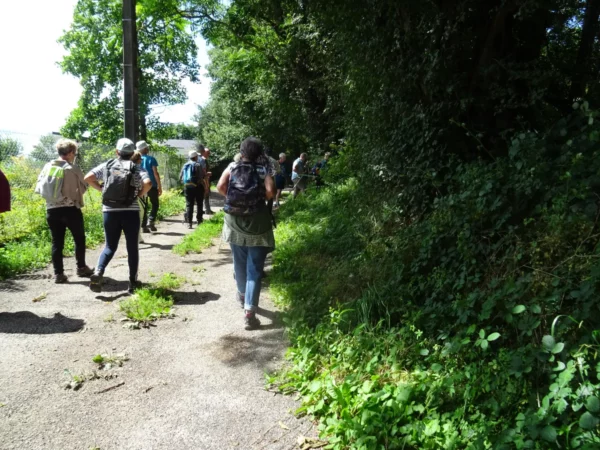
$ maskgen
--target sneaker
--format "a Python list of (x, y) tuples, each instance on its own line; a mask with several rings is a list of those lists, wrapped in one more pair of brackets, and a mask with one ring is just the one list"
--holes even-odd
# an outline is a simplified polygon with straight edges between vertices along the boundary
[(54, 277), (54, 282), (57, 284), (62, 284), (67, 282), (68, 281), (68, 277), (63, 273), (59, 273), (61, 274), (56, 274)]
[(250, 312), (246, 312), (245, 321), (245, 330), (254, 330), (260, 327), (260, 320), (256, 317), (255, 313)]
[(154, 232), (158, 231), (157, 230), (156, 226), (155, 226), (154, 222), (151, 222), (149, 226), (150, 230)]
[(236, 292), (236, 299), (242, 308), (244, 308), (245, 304), (245, 296), (242, 294), (238, 292)]
[(143, 233), (150, 233), (150, 229), (147, 227), (143, 227), (142, 230)]
[(135, 290), (141, 287), (142, 283), (140, 281), (136, 280), (132, 281), (131, 279), (129, 282), (128, 289), (128, 293), (130, 294), (134, 294)]
[(82, 267), (78, 268), (77, 269), (77, 276), (80, 277), (90, 277), (94, 272), (94, 270), (87, 266)]
[(90, 290), (97, 293), (101, 292), (103, 279), (103, 274), (97, 271), (94, 271), (90, 278)]

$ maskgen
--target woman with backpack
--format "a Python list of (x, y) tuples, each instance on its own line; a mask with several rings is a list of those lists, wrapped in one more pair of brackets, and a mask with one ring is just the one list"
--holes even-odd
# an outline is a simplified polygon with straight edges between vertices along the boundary
[(245, 311), (245, 330), (252, 330), (260, 327), (260, 321), (255, 317), (258, 308), (262, 274), (267, 254), (273, 250), (275, 246), (271, 216), (266, 201), (274, 197), (276, 192), (274, 181), (266, 166), (256, 163), (263, 152), (263, 144), (258, 138), (250, 137), (242, 142), (240, 149), (240, 160), (229, 165), (222, 175), (217, 186), (218, 191), (226, 197), (224, 209), (225, 215), (223, 230), (223, 240), (231, 245), (234, 262), (234, 270), (237, 287), (237, 299)]

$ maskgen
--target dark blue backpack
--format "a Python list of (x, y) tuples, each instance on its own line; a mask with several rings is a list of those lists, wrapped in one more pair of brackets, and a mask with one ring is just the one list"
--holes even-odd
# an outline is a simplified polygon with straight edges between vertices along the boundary
[(264, 182), (261, 178), (256, 165), (248, 163), (239, 162), (230, 166), (230, 179), (224, 207), (223, 209), (226, 213), (237, 216), (250, 216), (255, 214), (265, 207), (266, 193)]

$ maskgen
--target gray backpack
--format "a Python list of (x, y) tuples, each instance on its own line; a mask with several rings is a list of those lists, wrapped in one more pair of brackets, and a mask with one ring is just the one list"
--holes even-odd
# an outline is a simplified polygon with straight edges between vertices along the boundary
[(52, 202), (56, 202), (62, 199), (62, 190), (64, 179), (64, 167), (68, 165), (56, 166), (51, 163), (46, 163), (38, 177), (34, 192), (40, 195), (45, 199)]
[(104, 169), (103, 177), (104, 181), (102, 195), (102, 201), (104, 205), (114, 208), (125, 208), (131, 206), (135, 199), (136, 191), (134, 181), (134, 175), (137, 170), (137, 166), (130, 161), (116, 159), (109, 160)]

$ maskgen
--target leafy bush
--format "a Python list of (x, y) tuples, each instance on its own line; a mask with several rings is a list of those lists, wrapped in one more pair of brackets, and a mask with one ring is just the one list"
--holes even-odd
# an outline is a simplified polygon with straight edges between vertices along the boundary
[(282, 208), (271, 286), (280, 302), (286, 306), (293, 346), (288, 355), (293, 364), (278, 380), (283, 389), (301, 391), (304, 411), (322, 418), (320, 428), (335, 448), (377, 449), (382, 448), (598, 448), (600, 407), (600, 313), (599, 207), (597, 191), (600, 180), (600, 129), (594, 122), (595, 113), (584, 108), (543, 135), (524, 131), (509, 141), (509, 156), (488, 161), (451, 161), (444, 172), (428, 175), (420, 187), (440, 185), (428, 210), (416, 213), (403, 191), (380, 202), (369, 202), (373, 192), (351, 179), (324, 192), (300, 198)]

